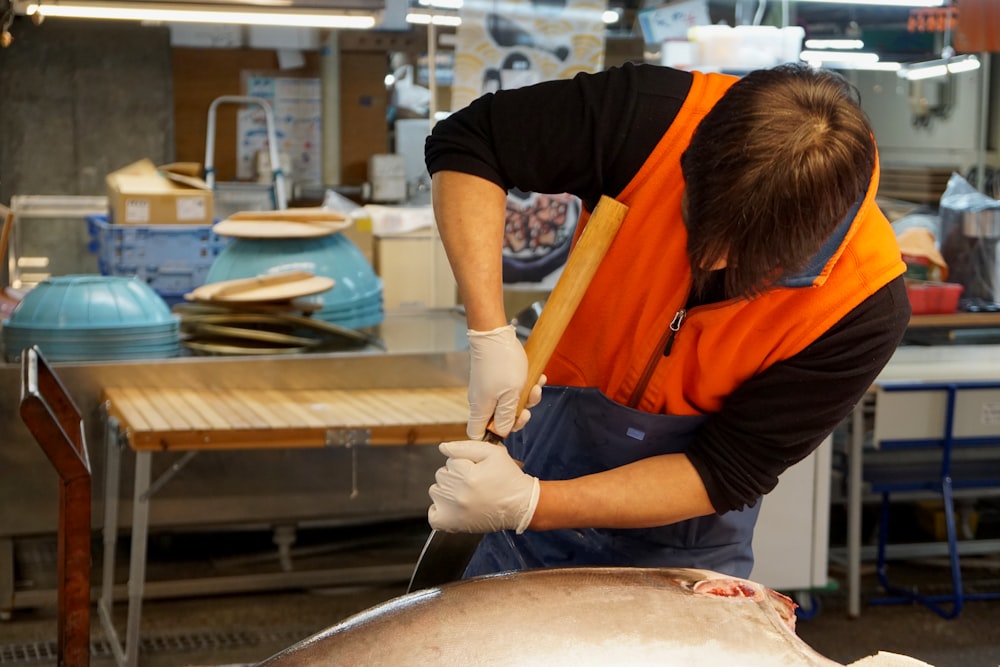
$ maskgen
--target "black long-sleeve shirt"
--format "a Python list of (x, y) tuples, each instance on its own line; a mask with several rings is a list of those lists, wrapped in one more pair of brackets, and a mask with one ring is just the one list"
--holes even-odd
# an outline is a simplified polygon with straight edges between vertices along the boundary
[[(691, 73), (658, 66), (628, 64), (596, 73), (485, 95), (436, 125), (425, 146), (428, 171), (453, 170), (477, 175), (504, 187), (544, 193), (572, 192), (591, 211), (602, 194), (615, 196), (630, 182), (674, 119), (690, 88)], [(711, 416), (687, 454), (703, 481), (715, 510), (720, 513), (751, 504), (776, 486), (780, 472), (809, 455), (851, 410), (875, 379), (896, 348), (906, 328), (910, 311), (903, 278), (897, 278), (873, 294), (802, 352), (749, 379), (727, 397), (720, 412)]]

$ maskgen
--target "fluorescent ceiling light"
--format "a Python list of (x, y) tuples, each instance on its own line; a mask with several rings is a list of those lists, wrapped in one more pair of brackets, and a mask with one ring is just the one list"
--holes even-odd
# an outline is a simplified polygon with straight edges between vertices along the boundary
[(864, 47), (864, 41), (855, 39), (825, 39), (816, 38), (805, 40), (804, 45), (806, 49), (823, 49), (846, 50), (857, 50)]
[(246, 6), (230, 9), (223, 5), (194, 5), (138, 2), (69, 2), (48, 1), (26, 4), (24, 13), (29, 16), (37, 14), (46, 17), (193, 23), (234, 24), (328, 28), (367, 29), (376, 26), (376, 17), (371, 13), (330, 12), (315, 10), (298, 10), (294, 8), (262, 9)]
[(796, 0), (799, 2), (821, 2), (829, 4), (845, 4), (862, 5), (885, 6), (912, 7), (940, 7), (948, 4), (949, 0)]
[(900, 62), (894, 61), (880, 61), (878, 62), (858, 64), (852, 69), (880, 71), (889, 71), (898, 72), (902, 66)]
[(969, 54), (961, 56), (918, 63), (905, 66), (899, 70), (898, 75), (912, 81), (944, 76), (957, 73), (977, 70), (981, 66), (977, 55)]
[(880, 71), (899, 71), (901, 67), (900, 62), (890, 61), (880, 61), (878, 55), (873, 53), (823, 51), (811, 51), (805, 50), (800, 53), (801, 60), (816, 68), (823, 67), (834, 69), (867, 70)]
[[(572, 20), (595, 20), (599, 19), (602, 23), (610, 25), (622, 20), (621, 10), (609, 9), (598, 12), (591, 10), (583, 10), (563, 10), (558, 13), (559, 19)], [(466, 2), (466, 0), (417, 0), (417, 4), (421, 7), (454, 11), (470, 8), (474, 10), (485, 11), (490, 9), (491, 5), (481, 2)], [(440, 15), (418, 10), (409, 12), (406, 17), (407, 23), (422, 24), (431, 24), (447, 26), (457, 26), (461, 24), (461, 19), (448, 13)], [(515, 6), (511, 8), (505, 8), (508, 14), (530, 14), (530, 11), (521, 11)]]
[(422, 12), (409, 12), (406, 16), (406, 22), (414, 24), (426, 25), (431, 24), (441, 26), (457, 27), (462, 23), (461, 18), (456, 15), (441, 14)]
[(828, 63), (832, 62), (841, 63), (866, 64), (874, 63), (879, 61), (879, 54), (853, 51), (802, 50), (800, 54), (801, 60), (809, 62), (819, 62)]
[(880, 61), (876, 62), (844, 63), (833, 62), (825, 63), (809, 63), (816, 67), (825, 67), (830, 69), (843, 70), (874, 71), (885, 71), (898, 72), (902, 67), (901, 63), (894, 61)]
[(422, 6), (428, 6), (438, 8), (456, 10), (462, 8), (464, 1), (462, 0), (419, 0), (418, 4)]
[(947, 65), (947, 68), (950, 73), (955, 73), (978, 70), (980, 66), (980, 62), (977, 56), (973, 55), (968, 55), (950, 59)]
[(949, 73), (945, 64), (932, 65), (915, 68), (908, 67), (900, 70), (899, 75), (909, 80), (919, 80), (945, 76)]

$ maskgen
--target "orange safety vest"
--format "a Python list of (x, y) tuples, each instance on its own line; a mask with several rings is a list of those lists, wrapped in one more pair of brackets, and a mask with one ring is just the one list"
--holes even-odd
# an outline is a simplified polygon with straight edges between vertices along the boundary
[[(892, 229), (875, 202), (879, 171), (877, 163), (869, 188), (840, 244), (806, 287), (777, 287), (751, 300), (737, 299), (697, 307), (686, 313), (671, 343), (669, 355), (664, 355), (665, 345), (689, 296), (690, 272), (680, 205), (684, 184), (679, 160), (700, 120), (738, 78), (726, 75), (695, 73), (691, 89), (676, 118), (634, 178), (616, 198), (631, 209), (545, 370), (550, 384), (597, 388), (618, 403), (656, 414), (696, 415), (720, 411), (723, 400), (747, 379), (802, 351), (863, 301), (906, 270)], [(589, 216), (585, 212), (576, 231), (579, 235)]]

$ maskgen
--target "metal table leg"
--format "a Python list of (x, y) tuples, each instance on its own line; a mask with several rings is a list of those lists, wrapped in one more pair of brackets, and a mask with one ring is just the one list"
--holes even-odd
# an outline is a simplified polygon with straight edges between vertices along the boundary
[(149, 451), (136, 452), (131, 545), (130, 551), (128, 593), (128, 608), (125, 650), (125, 667), (137, 667), (140, 638), (140, 626), (145, 577), (147, 550), (147, 542), (150, 496), (148, 492), (150, 485), (151, 455)]
[(854, 408), (848, 460), (847, 495), (847, 573), (848, 615), (853, 618), (860, 615), (861, 602), (860, 588), (862, 513), (862, 461), (865, 431), (864, 416), (866, 399), (862, 398)]
[(13, 539), (9, 537), (0, 537), (0, 622), (9, 621), (13, 614), (15, 594), (14, 581), (14, 546)]
[(124, 644), (115, 628), (112, 615), (119, 508), (121, 452), (125, 446), (117, 419), (109, 416), (106, 425), (106, 470), (103, 539), (104, 547), (102, 585), (98, 608), (100, 619), (118, 667), (137, 667), (141, 637), (141, 617), (145, 583), (149, 521), (149, 503), (152, 495), (183, 468), (197, 453), (189, 452), (151, 484), (151, 452), (136, 452), (131, 529), (131, 542), (129, 554), (128, 603), (125, 639)]
[(120, 667), (137, 667), (140, 641), (140, 626), (142, 601), (144, 590), (148, 525), (151, 455), (147, 452), (136, 453), (131, 543), (129, 558), (128, 601), (125, 641), (123, 645), (114, 626), (112, 613), (117, 539), (117, 528), (119, 508), (121, 445), (118, 421), (109, 416), (106, 427), (106, 469), (103, 537), (104, 545), (102, 587), (98, 608), (103, 629), (109, 640), (116, 664)]
[(119, 666), (125, 663), (125, 654), (119, 637), (114, 627), (112, 614), (117, 538), (117, 527), (119, 508), (121, 441), (118, 422), (114, 417), (107, 417), (105, 429), (105, 479), (103, 537), (103, 560), (101, 593), (98, 606), (99, 617), (105, 634), (108, 638), (116, 662)]

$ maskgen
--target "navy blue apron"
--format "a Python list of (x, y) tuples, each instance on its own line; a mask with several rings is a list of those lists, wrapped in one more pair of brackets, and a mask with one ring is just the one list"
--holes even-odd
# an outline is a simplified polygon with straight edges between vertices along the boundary
[[(682, 567), (706, 569), (748, 579), (753, 565), (751, 541), (761, 501), (754, 506), (720, 515), (714, 514), (660, 527), (637, 529), (597, 529), (529, 531), (517, 536), (512, 530), (485, 534), (463, 577), (506, 571), (565, 566)], [(676, 416), (645, 413), (615, 403), (597, 389), (547, 386), (526, 427), (505, 440), (511, 456), (524, 463), (524, 471), (543, 480), (568, 479), (599, 472), (656, 455), (684, 452), (706, 418), (702, 416)]]

